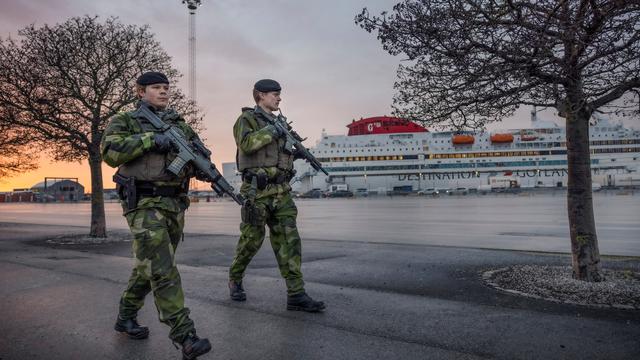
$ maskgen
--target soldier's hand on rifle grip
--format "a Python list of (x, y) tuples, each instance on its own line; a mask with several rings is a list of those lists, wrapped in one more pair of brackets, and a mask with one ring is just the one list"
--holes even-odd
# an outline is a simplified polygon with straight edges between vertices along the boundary
[(303, 159), (305, 158), (303, 153), (297, 150), (294, 150), (293, 154), (294, 160)]
[(177, 145), (170, 137), (166, 135), (161, 133), (154, 134), (154, 146), (155, 150), (161, 153), (166, 153), (172, 151), (177, 151), (179, 150)]
[(277, 139), (282, 137), (286, 135), (277, 127), (271, 124), (268, 124), (264, 129), (268, 130), (273, 136), (276, 140)]
[(195, 178), (200, 181), (208, 182), (211, 181), (211, 180), (207, 174), (203, 171), (196, 169), (195, 174)]

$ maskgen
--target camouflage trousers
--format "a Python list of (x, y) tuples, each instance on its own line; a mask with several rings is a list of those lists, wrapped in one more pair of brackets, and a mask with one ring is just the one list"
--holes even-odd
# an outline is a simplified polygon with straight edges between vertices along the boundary
[(242, 210), (242, 221), (240, 225), (241, 234), (237, 246), (235, 255), (229, 271), (230, 280), (241, 281), (248, 265), (261, 246), (265, 236), (265, 224), (269, 227), (271, 245), (275, 254), (280, 272), (286, 283), (288, 295), (292, 295), (304, 292), (304, 284), (301, 271), (301, 240), (296, 225), (297, 209), (289, 193), (277, 194), (256, 199), (249, 210), (245, 204)]
[(149, 292), (153, 292), (156, 308), (161, 322), (171, 327), (169, 337), (175, 342), (181, 343), (189, 333), (195, 333), (193, 321), (189, 317), (189, 309), (184, 306), (184, 295), (181, 283), (181, 279), (175, 261), (175, 251), (181, 238), (184, 225), (184, 211), (176, 213), (167, 211), (152, 207), (135, 209), (125, 215), (134, 238), (132, 244), (135, 263), (130, 279), (120, 301), (119, 312), (120, 318), (125, 319), (134, 318), (143, 305), (145, 297)]

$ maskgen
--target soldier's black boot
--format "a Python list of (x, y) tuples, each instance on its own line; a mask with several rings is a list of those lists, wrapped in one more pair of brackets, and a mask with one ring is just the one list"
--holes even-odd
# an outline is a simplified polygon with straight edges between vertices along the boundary
[(301, 311), (310, 312), (322, 312), (325, 308), (325, 304), (321, 301), (316, 301), (314, 300), (304, 292), (302, 293), (288, 296), (287, 301), (287, 310)]
[(123, 320), (118, 316), (117, 322), (115, 324), (114, 329), (121, 333), (126, 333), (130, 339), (144, 339), (148, 337), (149, 333), (148, 327), (139, 325), (135, 318), (131, 319)]
[(229, 282), (230, 296), (232, 300), (237, 301), (245, 301), (246, 299), (246, 295), (243, 288), (242, 283), (243, 282), (237, 282), (233, 280), (230, 280)]
[(203, 339), (198, 338), (195, 334), (191, 335), (188, 335), (182, 343), (182, 348), (183, 360), (190, 360), (195, 359), (199, 356), (209, 352), (212, 348), (209, 340), (205, 338)]

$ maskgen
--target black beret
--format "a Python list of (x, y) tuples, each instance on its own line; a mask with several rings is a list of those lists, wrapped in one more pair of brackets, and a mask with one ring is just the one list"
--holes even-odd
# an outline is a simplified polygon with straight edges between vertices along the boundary
[(157, 72), (145, 72), (137, 78), (136, 82), (138, 85), (145, 86), (154, 84), (161, 83), (169, 84), (169, 80), (163, 73)]
[(277, 81), (270, 79), (264, 79), (257, 81), (254, 86), (254, 89), (260, 92), (266, 93), (267, 92), (277, 91), (281, 91), (281, 87), (280, 85)]

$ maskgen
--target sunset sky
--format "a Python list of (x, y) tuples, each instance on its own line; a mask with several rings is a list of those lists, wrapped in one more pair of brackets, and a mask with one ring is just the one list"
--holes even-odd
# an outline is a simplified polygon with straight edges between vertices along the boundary
[[(258, 78), (272, 78), (278, 80), (283, 86), (281, 108), (299, 133), (308, 137), (307, 146), (313, 147), (324, 128), (328, 134), (346, 134), (346, 126), (352, 119), (390, 114), (396, 69), (402, 59), (385, 53), (376, 37), (355, 26), (354, 17), (366, 6), (373, 13), (390, 10), (397, 0), (336, 0), (314, 1), (287, 0), (253, 1), (231, 0), (204, 0), (197, 14), (197, 99), (206, 114), (204, 136), (217, 164), (234, 161), (235, 145), (232, 136), (232, 127), (243, 106), (252, 106), (251, 88)], [(99, 1), (73, 0), (3, 1), (0, 7), (0, 37), (17, 37), (18, 30), (32, 23), (38, 25), (60, 23), (73, 16), (97, 15), (102, 19), (116, 15), (124, 24), (148, 24), (160, 43), (173, 59), (174, 66), (183, 74), (188, 74), (188, 11), (180, 0), (121, 0)], [(90, 191), (89, 171), (87, 163), (51, 163), (49, 159), (41, 158), (39, 170), (0, 180), (0, 191), (30, 187), (47, 176), (78, 177), (86, 190)], [(491, 125), (489, 129), (526, 127), (529, 123), (529, 108), (519, 109), (514, 117), (500, 124)], [(104, 166), (105, 188), (113, 187), (111, 180), (113, 170)], [(177, 86), (184, 86), (186, 94), (187, 78)]]

